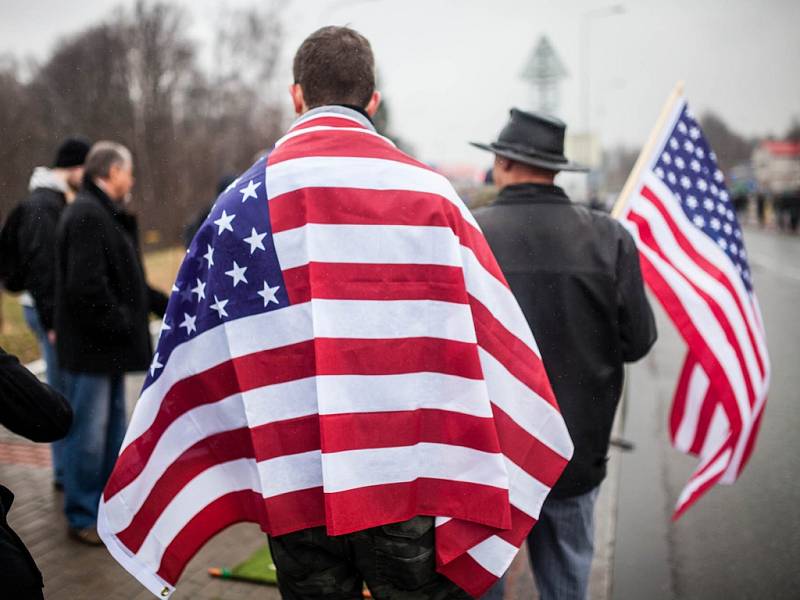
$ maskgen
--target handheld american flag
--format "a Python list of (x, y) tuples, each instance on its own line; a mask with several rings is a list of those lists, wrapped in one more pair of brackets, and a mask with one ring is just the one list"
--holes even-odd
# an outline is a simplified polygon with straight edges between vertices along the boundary
[(636, 238), (645, 280), (689, 346), (671, 409), (670, 426), (671, 443), (679, 450), (700, 457), (700, 463), (678, 499), (673, 518), (677, 518), (717, 482), (731, 484), (737, 479), (753, 450), (767, 396), (770, 369), (765, 333), (746, 255), (742, 232), (715, 156), (680, 92), (676, 89), (620, 198), (620, 217)]
[(102, 497), (98, 530), (114, 557), (155, 594), (169, 597), (185, 565), (207, 540), (232, 523), (251, 520), (273, 536), (323, 524), (332, 536), (403, 520), (419, 514), (436, 516), (436, 568), (474, 596), (480, 595), (505, 571), (539, 514), (540, 506), (571, 456), (572, 445), (548, 381), (532, 334), (473, 218), (445, 179), (399, 151), (356, 112), (337, 107), (312, 111), (297, 122), (266, 159), (258, 161), (223, 193), (195, 238), (179, 272), (153, 362), (116, 465)]

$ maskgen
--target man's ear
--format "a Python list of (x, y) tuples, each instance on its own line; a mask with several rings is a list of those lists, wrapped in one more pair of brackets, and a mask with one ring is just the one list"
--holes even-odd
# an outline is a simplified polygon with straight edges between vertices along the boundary
[(292, 98), (293, 106), (296, 114), (301, 115), (307, 111), (307, 107), (305, 103), (302, 87), (298, 83), (294, 83), (289, 86), (289, 91)]
[(374, 116), (378, 109), (381, 101), (381, 94), (379, 91), (375, 90), (372, 95), (369, 102), (365, 108), (365, 110), (370, 117)]

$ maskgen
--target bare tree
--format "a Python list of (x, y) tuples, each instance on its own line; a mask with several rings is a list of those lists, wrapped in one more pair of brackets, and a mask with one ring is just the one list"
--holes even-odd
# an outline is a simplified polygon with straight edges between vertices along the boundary
[(136, 203), (146, 240), (177, 243), (184, 223), (201, 206), (210, 200), (216, 180), (222, 173), (243, 171), (249, 164), (255, 151), (270, 146), (282, 130), (283, 115), (275, 99), (275, 73), (283, 38), (280, 16), (286, 1), (275, 0), (251, 9), (227, 11), (218, 19), (211, 66), (204, 69), (198, 57), (198, 44), (189, 37), (185, 10), (172, 4), (140, 0), (130, 9), (117, 8), (108, 19), (61, 41), (44, 64), (34, 65), (26, 81), (13, 57), (0, 59), (0, 131), (5, 142), (0, 149), (0, 211), (5, 212), (24, 195), (28, 176), (34, 166), (49, 161), (56, 145), (66, 135), (81, 133), (93, 139), (113, 139), (129, 146), (134, 152), (137, 172)]

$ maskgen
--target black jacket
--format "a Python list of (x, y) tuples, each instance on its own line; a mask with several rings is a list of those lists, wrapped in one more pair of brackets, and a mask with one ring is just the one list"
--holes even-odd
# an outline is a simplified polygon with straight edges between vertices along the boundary
[[(72, 411), (66, 400), (58, 393), (42, 383), (13, 357), (0, 350), (0, 423), (12, 431), (37, 442), (50, 442), (64, 437), (70, 428), (72, 420)], [(18, 536), (8, 525), (7, 516), (14, 499), (13, 492), (0, 484), (0, 590), (9, 597), (29, 598), (41, 596), (42, 577), (33, 559)]]
[(534, 333), (549, 378), (575, 447), (574, 456), (551, 493), (556, 497), (568, 497), (588, 492), (599, 484), (605, 476), (610, 432), (623, 381), (623, 363), (637, 360), (645, 355), (656, 339), (654, 318), (644, 291), (637, 251), (633, 239), (620, 224), (605, 214), (572, 204), (560, 188), (548, 185), (522, 184), (504, 188), (493, 205), (476, 211), (475, 215), (498, 262)]
[(115, 373), (144, 370), (149, 366), (152, 350), (147, 318), (151, 311), (163, 317), (168, 300), (166, 296), (147, 285), (139, 251), (136, 219), (114, 203), (92, 182), (86, 181), (76, 200), (64, 211), (57, 230), (56, 259), (56, 303), (55, 318), (58, 355), (61, 367), (78, 372)]
[(33, 297), (38, 314), (45, 330), (53, 329), (54, 323), (55, 267), (55, 240), (58, 221), (66, 205), (65, 195), (56, 190), (42, 187), (33, 190), (28, 198), (18, 207), (21, 212), (17, 234), (19, 263), (24, 268), (21, 288), (27, 290)]

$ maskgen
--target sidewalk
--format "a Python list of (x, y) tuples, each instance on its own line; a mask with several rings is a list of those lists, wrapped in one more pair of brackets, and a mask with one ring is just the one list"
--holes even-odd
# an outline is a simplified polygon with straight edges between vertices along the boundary
[[(76, 600), (100, 598), (112, 600), (148, 600), (154, 596), (146, 590), (117, 563), (103, 547), (97, 548), (86, 547), (68, 539), (66, 535), (67, 526), (61, 506), (63, 495), (53, 489), (49, 446), (30, 442), (0, 427), (0, 481), (15, 493), (15, 501), (9, 516), (9, 522), (27, 545), (44, 576), (46, 600)], [(253, 524), (240, 524), (230, 528), (211, 540), (190, 563), (179, 582), (173, 599), (222, 600), (277, 600), (280, 596), (276, 588), (208, 577), (207, 568), (215, 566), (232, 566), (245, 559), (265, 542), (265, 536)], [(608, 477), (601, 490), (596, 511), (596, 552), (590, 587), (590, 597), (594, 600), (610, 599), (616, 505), (616, 494), (619, 471), (619, 451), (612, 448)], [(537, 598), (524, 547), (509, 570), (505, 598), (511, 600)], [(141, 384), (141, 377), (133, 376), (126, 380), (126, 395), (130, 409)]]

